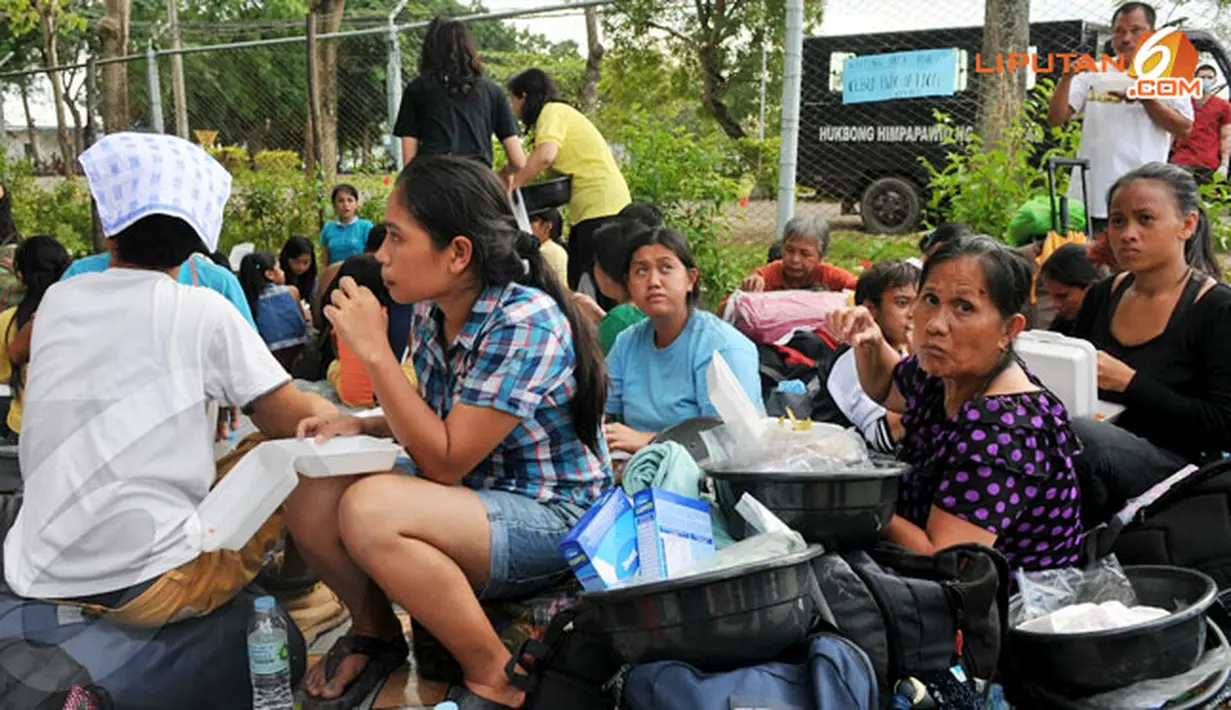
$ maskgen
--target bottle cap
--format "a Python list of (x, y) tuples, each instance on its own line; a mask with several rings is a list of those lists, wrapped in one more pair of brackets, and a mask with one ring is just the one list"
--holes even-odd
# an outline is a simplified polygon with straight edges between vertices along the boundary
[(433, 710), (459, 710), (459, 706), (455, 702), (451, 701), (445, 701), (434, 706)]
[(271, 611), (275, 608), (276, 604), (274, 597), (270, 596), (263, 596), (257, 598), (254, 602), (254, 609), (261, 611)]

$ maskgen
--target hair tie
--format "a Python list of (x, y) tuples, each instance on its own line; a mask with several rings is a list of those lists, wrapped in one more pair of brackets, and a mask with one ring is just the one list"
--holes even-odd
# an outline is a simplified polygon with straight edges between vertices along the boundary
[(529, 277), (531, 270), (530, 262), (527, 258), (522, 258), (521, 261), (523, 268), (523, 276)]

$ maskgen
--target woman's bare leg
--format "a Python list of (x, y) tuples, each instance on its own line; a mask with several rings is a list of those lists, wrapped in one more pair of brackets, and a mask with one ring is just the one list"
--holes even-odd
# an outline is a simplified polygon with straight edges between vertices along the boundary
[(369, 477), (351, 487), (344, 495), (340, 513), (342, 539), (354, 558), (383, 589), (450, 651), (461, 665), (467, 686), (478, 695), (516, 708), (524, 703), (524, 694), (510, 683), (503, 670), (511, 656), (491, 626), (474, 592), (486, 584), (490, 572), (491, 534), (485, 506), (474, 492), (459, 486), (448, 487), (414, 478), (384, 474)]
[[(341, 541), (338, 518), (339, 504), (348, 487), (359, 480), (353, 477), (335, 478), (302, 478), (287, 502), (287, 521), (297, 549), (313, 572), (340, 597), (352, 614), (352, 633), (389, 640), (402, 633), (400, 625), (382, 591), (351, 558)], [(311, 694), (329, 698), (340, 696), (347, 685), (366, 666), (367, 658), (360, 655), (352, 655), (342, 662), (331, 681), (325, 678), (323, 664), (317, 664), (305, 675), (304, 686)]]

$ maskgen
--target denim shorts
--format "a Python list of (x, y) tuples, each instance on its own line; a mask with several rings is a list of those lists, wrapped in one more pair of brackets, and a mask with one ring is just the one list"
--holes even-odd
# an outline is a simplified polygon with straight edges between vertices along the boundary
[(524, 598), (549, 588), (571, 573), (559, 548), (559, 543), (585, 512), (582, 508), (566, 502), (542, 503), (526, 496), (504, 491), (485, 489), (475, 491), (486, 508), (491, 531), (491, 544), (489, 581), (479, 595), (482, 601)]

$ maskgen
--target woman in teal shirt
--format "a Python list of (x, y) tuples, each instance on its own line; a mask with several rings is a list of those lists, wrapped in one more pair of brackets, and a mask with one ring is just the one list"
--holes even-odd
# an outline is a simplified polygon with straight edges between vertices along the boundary
[(677, 231), (662, 227), (637, 233), (630, 246), (626, 280), (633, 302), (647, 318), (621, 332), (608, 356), (609, 391), (606, 409), (610, 421), (605, 427), (610, 450), (633, 453), (647, 445), (658, 432), (687, 419), (718, 414), (709, 398), (707, 371), (716, 351), (722, 355), (758, 411), (764, 413), (756, 345), (733, 327), (712, 314), (698, 309), (698, 272), (685, 238)]
[(338, 184), (330, 195), (337, 219), (324, 225), (320, 234), (320, 240), (322, 247), (322, 265), (327, 266), (333, 263), (340, 263), (352, 256), (361, 255), (364, 251), (369, 233), (374, 226), (372, 222), (357, 216), (359, 194), (356, 188), (348, 184)]

